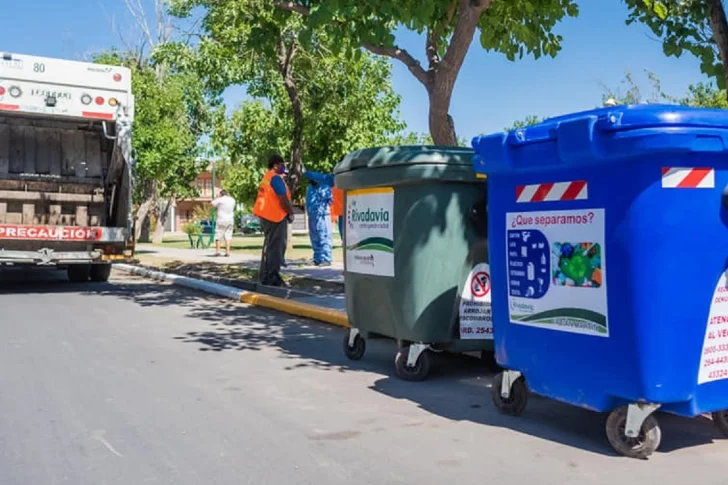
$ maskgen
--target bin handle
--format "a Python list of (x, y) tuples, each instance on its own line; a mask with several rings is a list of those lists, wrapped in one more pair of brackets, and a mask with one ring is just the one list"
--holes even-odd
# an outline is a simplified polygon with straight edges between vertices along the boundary
[(724, 208), (728, 209), (728, 183), (723, 189), (721, 198)]
[(352, 169), (356, 169), (365, 167), (368, 165), (369, 159), (365, 158), (356, 158), (351, 161), (350, 166)]

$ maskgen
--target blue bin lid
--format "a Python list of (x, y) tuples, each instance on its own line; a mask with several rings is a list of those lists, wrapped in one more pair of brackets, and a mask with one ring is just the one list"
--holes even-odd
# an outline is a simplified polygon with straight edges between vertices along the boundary
[(607, 136), (626, 131), (649, 129), (660, 130), (680, 128), (691, 129), (728, 129), (728, 110), (697, 108), (676, 105), (655, 104), (621, 105), (590, 110), (547, 119), (538, 124), (504, 133), (499, 133), (475, 137), (471, 142), (476, 154), (473, 164), (477, 173), (487, 173), (491, 171), (491, 161), (502, 160), (510, 150), (538, 143), (560, 141), (564, 143), (573, 143), (583, 148), (584, 144), (593, 144), (594, 140), (601, 135)]

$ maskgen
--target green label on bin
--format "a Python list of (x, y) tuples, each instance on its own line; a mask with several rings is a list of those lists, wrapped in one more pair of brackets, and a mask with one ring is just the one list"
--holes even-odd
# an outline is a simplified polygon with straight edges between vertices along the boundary
[(347, 206), (346, 215), (345, 241), (346, 253), (346, 270), (350, 272), (393, 277), (394, 273), (393, 209), (394, 205), (394, 189), (389, 187), (350, 191), (346, 195)]

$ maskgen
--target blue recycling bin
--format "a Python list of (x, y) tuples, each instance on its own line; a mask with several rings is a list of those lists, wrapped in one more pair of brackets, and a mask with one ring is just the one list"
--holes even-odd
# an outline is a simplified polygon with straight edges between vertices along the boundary
[(605, 108), (554, 118), (527, 128), (473, 139), (475, 170), (487, 176), (489, 243), (492, 277), (492, 311), (497, 362), (506, 370), (494, 378), (493, 401), (503, 412), (518, 416), (525, 408), (529, 392), (600, 412), (608, 412), (607, 437), (616, 450), (627, 456), (646, 459), (659, 445), (661, 432), (653, 413), (658, 410), (689, 417), (711, 412), (716, 426), (728, 436), (728, 247), (728, 111), (661, 105), (642, 105)]

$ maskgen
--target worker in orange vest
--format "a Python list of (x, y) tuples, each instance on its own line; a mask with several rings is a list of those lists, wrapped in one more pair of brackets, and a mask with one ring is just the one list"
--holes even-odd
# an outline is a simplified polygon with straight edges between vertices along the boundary
[(333, 201), (331, 207), (331, 213), (332, 221), (338, 223), (338, 230), (343, 243), (343, 237), (344, 203), (344, 195), (343, 190), (333, 187), (332, 189), (333, 197)]
[(287, 234), (288, 224), (293, 222), (294, 214), (290, 190), (281, 176), (286, 172), (285, 163), (281, 155), (275, 154), (270, 157), (268, 163), (268, 170), (261, 181), (257, 198), (252, 213), (259, 218), (264, 235), (264, 239), (259, 276), (260, 282), (265, 285), (276, 286), (282, 286), (284, 282), (280, 274), (281, 267), (287, 241)]

